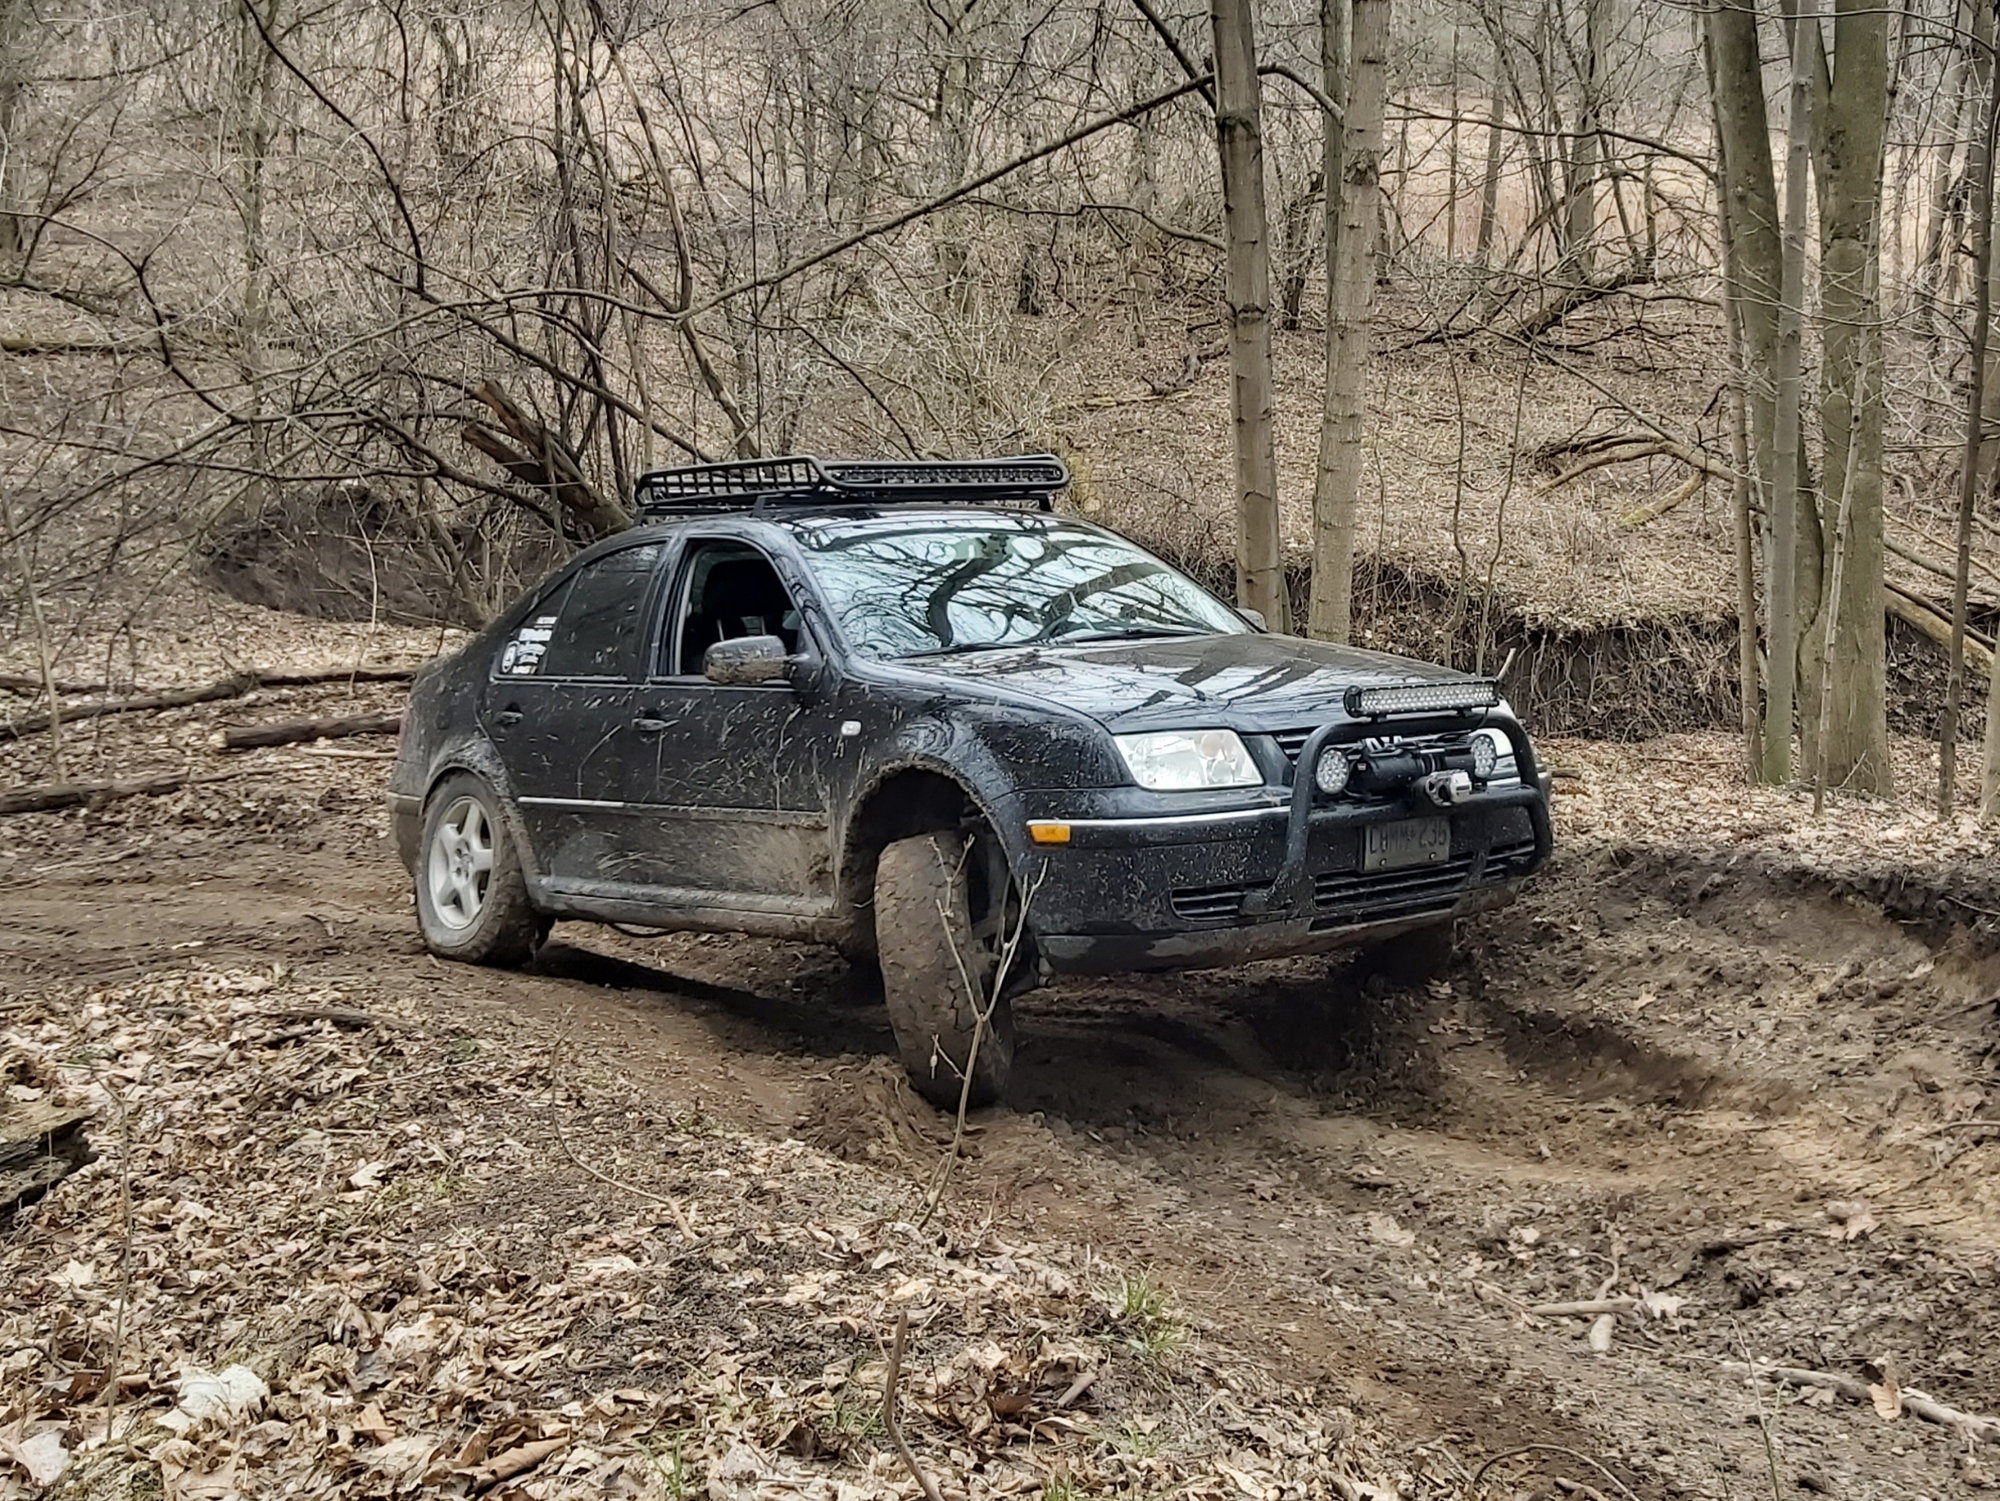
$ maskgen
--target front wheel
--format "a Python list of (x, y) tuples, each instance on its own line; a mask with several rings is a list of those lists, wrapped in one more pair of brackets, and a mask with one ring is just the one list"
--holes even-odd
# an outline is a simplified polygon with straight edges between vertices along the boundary
[(881, 851), (874, 889), (875, 932), (884, 996), (901, 1057), (916, 1090), (940, 1109), (956, 1109), (962, 1097), (972, 1106), (991, 1104), (1004, 1094), (1015, 1051), (1015, 1028), (1010, 998), (994, 992), (999, 950), (994, 940), (981, 938), (972, 865), (977, 853), (962, 833), (937, 831), (896, 841)]
[(530, 961), (550, 926), (530, 905), (523, 872), (495, 793), (482, 779), (460, 771), (443, 780), (426, 801), (421, 850), (415, 881), (420, 926), (427, 949), (442, 957), (482, 964), (514, 966)]

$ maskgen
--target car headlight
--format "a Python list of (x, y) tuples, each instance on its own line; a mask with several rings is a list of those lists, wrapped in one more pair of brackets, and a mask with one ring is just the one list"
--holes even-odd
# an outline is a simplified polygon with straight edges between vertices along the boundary
[(1134, 780), (1140, 786), (1157, 792), (1259, 786), (1264, 780), (1239, 736), (1228, 729), (1211, 729), (1119, 735), (1113, 738)]

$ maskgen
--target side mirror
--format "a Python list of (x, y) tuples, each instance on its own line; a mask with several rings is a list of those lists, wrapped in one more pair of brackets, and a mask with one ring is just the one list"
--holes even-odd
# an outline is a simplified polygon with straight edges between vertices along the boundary
[(708, 647), (703, 655), (703, 675), (709, 682), (728, 686), (755, 686), (783, 679), (789, 671), (790, 661), (781, 638), (770, 635), (759, 635), (720, 641)]
[(1259, 631), (1263, 631), (1268, 629), (1266, 618), (1260, 611), (1245, 607), (1238, 607), (1236, 612), (1247, 622)]

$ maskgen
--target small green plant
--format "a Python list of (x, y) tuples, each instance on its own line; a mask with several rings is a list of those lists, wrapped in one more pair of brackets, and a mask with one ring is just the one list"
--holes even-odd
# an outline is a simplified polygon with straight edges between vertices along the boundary
[(1114, 1319), (1124, 1336), (1125, 1347), (1154, 1365), (1168, 1360), (1184, 1346), (1189, 1331), (1169, 1295), (1148, 1270), (1123, 1273), (1112, 1292)]
[(635, 1445), (649, 1462), (659, 1478), (669, 1501), (688, 1501), (697, 1490), (683, 1455), (681, 1435), (675, 1434), (669, 1440), (667, 1451), (664, 1458), (643, 1440), (634, 1438)]
[(1121, 1274), (1115, 1293), (1116, 1315), (1121, 1322), (1142, 1322), (1155, 1320), (1168, 1316), (1170, 1305), (1166, 1292), (1153, 1278), (1151, 1272), (1142, 1270)]
[(1068, 1476), (1058, 1476), (1050, 1478), (1044, 1485), (1042, 1491), (1042, 1501), (1088, 1501), (1085, 1494)]

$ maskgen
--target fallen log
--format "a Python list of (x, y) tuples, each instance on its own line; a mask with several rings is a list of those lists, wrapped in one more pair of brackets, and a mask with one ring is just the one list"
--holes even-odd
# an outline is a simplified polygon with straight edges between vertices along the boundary
[(220, 736), (221, 749), (232, 750), (292, 744), (331, 738), (373, 734), (397, 734), (400, 729), (402, 716), (399, 710), (325, 719), (311, 719), (225, 727)]
[(345, 681), (364, 682), (408, 681), (419, 670), (414, 667), (389, 668), (349, 668), (300, 673), (265, 672), (249, 670), (207, 683), (112, 699), (96, 700), (43, 711), (0, 723), (0, 740), (15, 739), (50, 728), (53, 723), (69, 724), (113, 714), (165, 710), (240, 697), (260, 687), (304, 687)]
[[(1940, 647), (1948, 651), (1951, 640), (1951, 622), (1938, 608), (1920, 596), (1891, 581), (1884, 585), (1885, 608), (1890, 615), (1912, 626)], [(1963, 641), (1967, 668), (1990, 680), (1993, 672), (1994, 652), (1976, 633), (1968, 632)]]
[(95, 1160), (83, 1129), (90, 1113), (41, 1103), (9, 1104), (0, 1101), (0, 1229), (12, 1228), (17, 1212), (38, 1200), (64, 1177)]
[(0, 790), (0, 816), (55, 811), (87, 804), (97, 804), (133, 797), (169, 793), (187, 786), (215, 782), (257, 773), (255, 768), (194, 776), (188, 772), (164, 773), (135, 778), (34, 785)]

